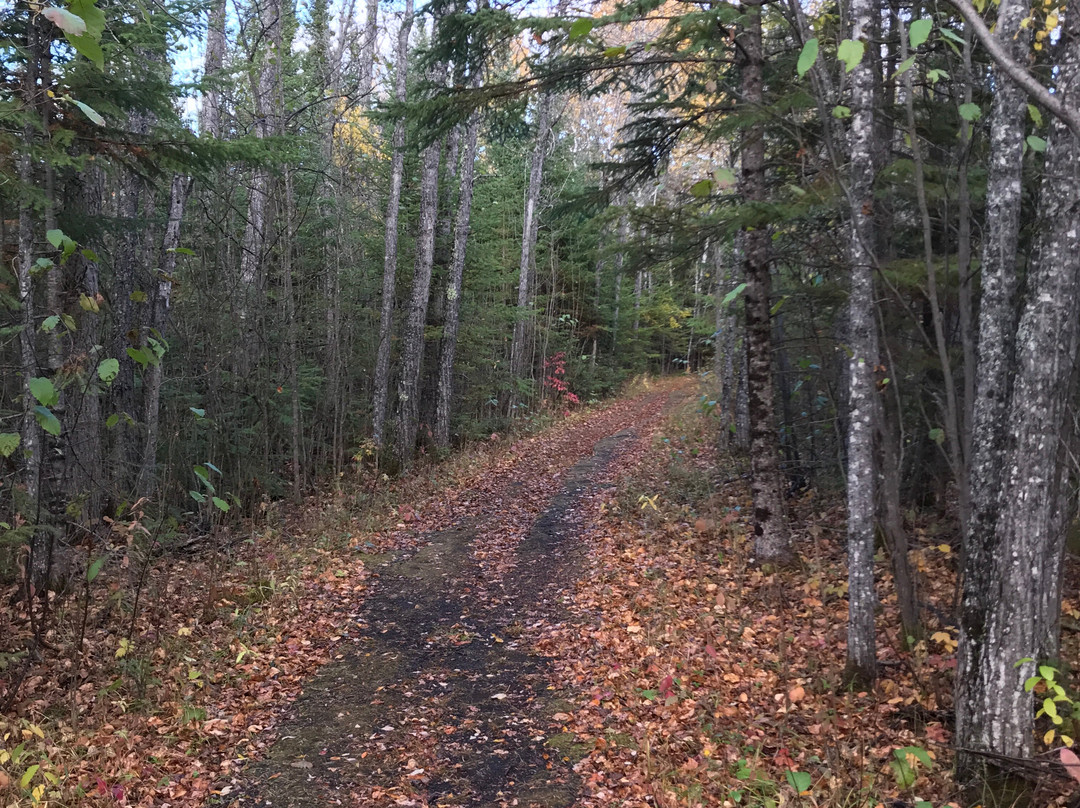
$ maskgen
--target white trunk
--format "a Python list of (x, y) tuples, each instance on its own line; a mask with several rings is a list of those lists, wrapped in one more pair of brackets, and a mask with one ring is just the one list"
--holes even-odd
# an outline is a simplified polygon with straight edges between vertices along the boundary
[[(374, 378), (373, 407), (373, 440), (377, 448), (382, 448), (389, 392), (391, 347), (393, 331), (393, 316), (395, 300), (398, 239), (398, 224), (404, 167), (405, 125), (404, 118), (395, 122), (393, 133), (391, 180), (385, 218), (384, 251), (384, 264), (379, 337)], [(413, 0), (406, 0), (404, 15), (399, 29), (396, 54), (395, 101), (403, 103), (406, 97), (406, 64), (409, 37), (413, 22)]]

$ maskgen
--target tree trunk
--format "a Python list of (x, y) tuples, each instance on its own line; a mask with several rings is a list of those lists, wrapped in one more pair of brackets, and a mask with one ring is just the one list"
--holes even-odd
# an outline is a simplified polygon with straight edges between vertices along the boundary
[[(531, 271), (535, 260), (534, 253), (537, 239), (540, 197), (542, 188), (544, 162), (551, 138), (554, 96), (546, 92), (538, 102), (536, 132), (530, 161), (529, 178), (524, 205), (523, 230), (517, 296), (517, 309), (512, 338), (510, 367), (513, 385), (525, 376), (525, 345), (531, 313)], [(517, 402), (516, 385), (510, 397), (511, 415)]]
[[(875, 368), (878, 363), (878, 343), (873, 291), (874, 202), (873, 197), (874, 83), (873, 58), (869, 53), (851, 73), (852, 113), (849, 192), (851, 221), (849, 251), (851, 274), (848, 317), (849, 385), (848, 460), (847, 468), (849, 616), (846, 679), (864, 684), (875, 680), (877, 672), (874, 615), (876, 604), (873, 564), (874, 547), (876, 466), (874, 450)], [(872, 39), (874, 4), (869, 0), (853, 0), (851, 5), (852, 39), (866, 41)]]
[[(241, 380), (257, 365), (262, 353), (262, 342), (257, 323), (258, 310), (265, 283), (264, 263), (269, 225), (269, 205), (271, 176), (268, 168), (258, 164), (252, 172), (241, 258), (238, 298), (237, 319), (241, 341), (236, 352), (236, 373)], [(258, 138), (264, 139), (280, 133), (280, 119), (275, 108), (281, 68), (282, 6), (280, 0), (268, 0), (260, 6), (259, 18), (262, 33), (256, 40), (264, 46), (256, 72), (251, 77), (251, 90), (255, 116), (255, 133)]]
[[(770, 313), (771, 276), (770, 235), (767, 227), (755, 226), (742, 230), (744, 256), (746, 333), (748, 361), (747, 383), (750, 429), (753, 504), (754, 556), (759, 563), (786, 563), (791, 557), (790, 537), (786, 523), (779, 465), (778, 441), (774, 410)], [(764, 100), (761, 3), (746, 4), (746, 24), (737, 39), (742, 87), (742, 102), (752, 108), (762, 108)], [(766, 201), (764, 125), (754, 123), (744, 128), (741, 163), (740, 194), (745, 204), (760, 203)]]
[[(436, 139), (421, 152), (421, 185), (419, 222), (413, 278), (402, 342), (402, 357), (398, 391), (395, 451), (397, 461), (402, 469), (408, 468), (414, 459), (419, 422), (420, 404), (420, 379), (425, 347), (425, 331), (430, 294), (438, 213), (438, 195), (439, 173), (442, 144), (441, 139)], [(445, 77), (445, 65), (439, 65), (433, 70), (432, 85), (440, 85)]]
[[(979, 389), (975, 412), (974, 505), (970, 546), (966, 555), (957, 706), (957, 747), (1027, 758), (1033, 749), (1033, 698), (1022, 686), (1035, 669), (1033, 661), (1017, 666), (1018, 661), (1039, 656), (1056, 619), (1045, 593), (1059, 593), (1061, 534), (1062, 441), (1078, 343), (1077, 307), (1080, 302), (1080, 238), (1076, 224), (1080, 208), (1080, 142), (1056, 117), (1052, 124), (1041, 194), (1039, 235), (1028, 275), (1028, 289), (1016, 336), (1015, 363), (1006, 352), (1011, 318), (1011, 298), (999, 296), (1014, 289), (1015, 235), (1011, 242), (986, 223), (983, 306), (980, 312)], [(1015, 100), (1021, 112), (1000, 102), (1011, 82), (1004, 80), (995, 97), (988, 213), (1004, 227), (1014, 227), (1019, 213), (1019, 142), (1023, 136), (1023, 94)], [(1074, 107), (1080, 93), (1080, 1), (1071, 0), (1066, 11), (1056, 96)], [(1008, 46), (1026, 7), (1014, 8), (1005, 1), (999, 11), (998, 34)], [(958, 762), (960, 774), (968, 785), (988, 778), (979, 757), (965, 753)], [(1010, 401), (1003, 385), (990, 399), (984, 375), (1015, 379)], [(980, 475), (990, 470), (1001, 490), (990, 489)], [(983, 438), (1001, 440), (993, 453), (980, 443)], [(991, 460), (1001, 468), (988, 469)]]
[[(358, 97), (366, 100), (372, 91), (374, 81), (374, 60), (377, 44), (378, 32), (377, 23), (379, 0), (367, 0), (366, 22), (360, 49), (360, 79), (358, 87)], [(411, 17), (411, 10), (407, 10), (407, 15)], [(408, 26), (411, 26), (411, 18)]]
[[(979, 333), (970, 470), (972, 511), (968, 532), (964, 539), (956, 702), (957, 721), (956, 742), (960, 749), (989, 749), (1007, 754), (1021, 753), (1030, 748), (1030, 737), (1019, 737), (1027, 723), (1013, 713), (1009, 722), (997, 712), (1006, 703), (1015, 710), (1021, 695), (1006, 693), (1019, 673), (1010, 668), (1021, 656), (1009, 660), (1009, 672), (1000, 671), (1000, 658), (1013, 648), (998, 648), (992, 614), (1001, 604), (997, 592), (1002, 581), (1003, 546), (997, 531), (1005, 466), (1004, 449), (1012, 387), (1017, 253), (1021, 202), (1024, 126), (1027, 98), (1000, 70), (995, 70), (995, 90), (990, 120), (990, 153), (987, 182), (978, 326)], [(995, 33), (1002, 46), (1017, 58), (1026, 54), (1028, 37), (1019, 24), (1028, 12), (1028, 5), (1018, 0), (1001, 0)], [(983, 777), (983, 758), (961, 751), (956, 761), (960, 782), (975, 782)]]
[[(453, 247), (449, 280), (447, 286), (446, 314), (439, 363), (435, 428), (434, 437), (436, 446), (445, 449), (450, 445), (451, 406), (453, 395), (453, 369), (459, 326), (464, 267), (469, 233), (475, 174), (475, 165), (480, 117), (475, 113), (470, 117), (465, 133), (457, 213), (454, 225)], [(474, 79), (473, 87), (479, 86)]]
[(199, 132), (213, 138), (221, 138), (222, 94), (218, 82), (222, 80), (219, 74), (223, 66), (226, 49), (226, 0), (215, 0), (209, 12), (204, 61), (204, 81), (206, 85), (203, 91), (203, 101), (199, 111)]
[[(174, 282), (183, 215), (192, 184), (190, 179), (174, 174), (171, 184), (167, 221), (161, 249), (161, 256), (156, 278), (157, 286), (153, 299), (150, 328), (156, 339), (163, 340), (167, 330), (172, 288)], [(156, 489), (156, 462), (160, 417), (160, 394), (164, 376), (164, 361), (148, 366), (144, 381), (144, 419), (146, 434), (136, 489), (139, 496), (151, 497)]]
[[(400, 117), (395, 123), (393, 133), (393, 149), (390, 188), (385, 217), (384, 254), (384, 265), (379, 337), (374, 378), (373, 415), (373, 442), (378, 450), (384, 445), (384, 430), (389, 393), (391, 346), (393, 331), (393, 314), (395, 305), (398, 238), (398, 225), (401, 191), (404, 169), (405, 119)], [(406, 89), (408, 41), (413, 22), (413, 0), (405, 0), (405, 9), (398, 35), (396, 55), (395, 99), (399, 104), (405, 101)]]

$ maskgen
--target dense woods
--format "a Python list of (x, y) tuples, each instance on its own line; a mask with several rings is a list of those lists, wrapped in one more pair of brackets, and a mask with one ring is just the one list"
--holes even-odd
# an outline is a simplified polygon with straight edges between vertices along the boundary
[[(753, 494), (745, 559), (766, 571), (798, 568), (805, 533), (791, 504), (808, 494), (846, 500), (847, 636), (844, 687), (873, 688), (879, 673), (883, 591), (898, 601), (897, 647), (906, 653), (925, 641), (928, 621), (958, 642), (948, 707), (958, 779), (973, 803), (998, 793), (1006, 804), (1031, 789), (1032, 761), (1072, 763), (1074, 654), (1062, 646), (1062, 611), (1077, 504), (1077, 354), (1080, 337), (1080, 7), (1076, 0), (986, 3), (633, 1), (537, 7), (464, 0), (393, 3), (165, 0), (150, 5), (84, 0), (45, 5), (18, 0), (0, 11), (0, 308), (0, 580), (8, 597), (0, 642), (0, 712), (38, 720), (27, 682), (61, 672), (73, 693), (82, 677), (88, 615), (132, 640), (148, 566), (208, 557), (218, 570), (236, 562), (231, 547), (252, 525), (334, 491), (365, 509), (396, 476), (428, 468), (469, 443), (533, 430), (611, 396), (640, 374), (699, 374), (706, 391), (697, 405)], [(913, 556), (926, 540), (914, 528), (932, 517), (951, 560), (935, 582)], [(952, 603), (930, 605), (925, 588), (952, 587)], [(883, 552), (889, 578), (874, 579)], [(37, 803), (33, 776), (20, 786)]]

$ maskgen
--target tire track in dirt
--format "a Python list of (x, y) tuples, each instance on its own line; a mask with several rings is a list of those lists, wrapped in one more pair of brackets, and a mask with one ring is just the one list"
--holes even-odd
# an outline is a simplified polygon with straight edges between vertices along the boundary
[[(552, 745), (549, 730), (553, 702), (546, 660), (532, 649), (530, 638), (546, 619), (558, 615), (562, 588), (574, 580), (581, 556), (574, 539), (581, 527), (583, 502), (599, 487), (612, 460), (636, 439), (647, 437), (665, 408), (668, 392), (656, 392), (603, 411), (553, 436), (557, 471), (538, 462), (538, 452), (525, 452), (504, 471), (508, 478), (485, 492), (463, 492), (457, 507), (458, 524), (426, 535), (420, 550), (378, 567), (379, 582), (356, 616), (360, 637), (340, 661), (327, 665), (304, 689), (266, 759), (250, 766), (235, 805), (298, 808), (302, 806), (570, 806), (579, 790), (569, 753)], [(540, 514), (523, 516), (518, 501), (541, 502)]]

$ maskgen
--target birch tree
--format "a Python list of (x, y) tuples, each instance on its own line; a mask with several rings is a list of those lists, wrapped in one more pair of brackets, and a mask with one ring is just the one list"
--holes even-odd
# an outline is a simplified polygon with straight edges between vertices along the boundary
[[(1027, 279), (1027, 293), (1016, 333), (1014, 362), (1000, 352), (1004, 346), (982, 342), (1006, 326), (999, 285), (1011, 290), (1013, 260), (997, 234), (984, 235), (984, 260), (999, 261), (999, 277), (984, 280), (984, 308), (980, 312), (980, 372), (1009, 374), (1014, 379), (1011, 390), (999, 390), (993, 401), (977, 398), (974, 487), (977, 494), (971, 546), (966, 557), (957, 700), (957, 746), (965, 751), (959, 762), (959, 775), (969, 783), (987, 779), (985, 759), (978, 754), (1030, 757), (1034, 730), (1032, 697), (1023, 685), (1038, 661), (1056, 655), (1061, 595), (1061, 569), (1067, 514), (1063, 458), (1069, 395), (1076, 367), (1078, 340), (1077, 306), (1080, 302), (1080, 141), (1063, 120), (1053, 119), (1039, 202), (1040, 231)], [(1080, 2), (1070, 0), (1065, 12), (1055, 96), (1074, 109), (1080, 100)], [(975, 479), (991, 461), (977, 440), (994, 428), (997, 409), (1004, 409), (1001, 426), (1009, 425), (998, 450), (997, 490), (986, 490), (985, 481)], [(1006, 170), (1001, 153), (993, 154), (992, 170), (1006, 201), (995, 199), (988, 213), (1012, 222), (1020, 209), (998, 209), (1018, 190), (1019, 179)], [(991, 122), (997, 148), (1012, 152), (1011, 117)], [(999, 34), (1008, 42), (1010, 28), (999, 21)], [(1000, 13), (1012, 11), (1003, 4)]]
[[(873, 280), (874, 209), (873, 190), (874, 77), (871, 58), (862, 58), (851, 74), (852, 120), (850, 139), (850, 237), (848, 251), (851, 270), (848, 316), (849, 390), (847, 492), (849, 611), (846, 676), (853, 681), (870, 682), (876, 677), (876, 649), (874, 619), (876, 603), (873, 569), (876, 466), (874, 460), (875, 367), (878, 363), (877, 326), (874, 317)], [(850, 7), (851, 41), (861, 46), (872, 40), (874, 5), (870, 0), (853, 0)]]
[[(985, 735), (983, 723), (991, 718), (982, 699), (1000, 696), (1003, 683), (985, 681), (998, 649), (993, 647), (987, 621), (997, 603), (985, 577), (1002, 551), (997, 532), (1004, 468), (1004, 448), (1011, 395), (1015, 313), (1016, 263), (1020, 220), (1026, 97), (999, 69), (995, 73), (996, 88), (989, 123), (990, 148), (982, 245), (975, 399), (972, 406), (971, 517), (963, 545), (962, 595), (957, 677), (957, 736), (964, 748), (980, 748), (985, 744), (1002, 745), (1004, 739)], [(1029, 7), (1019, 0), (1004, 0), (998, 7), (994, 36), (1008, 53), (1019, 60), (1026, 52), (1029, 39), (1020, 24)], [(962, 780), (976, 776), (982, 765), (979, 759), (962, 752), (958, 758), (958, 772)], [(1016, 738), (1014, 725), (1010, 747), (1027, 748), (1031, 740)], [(1001, 726), (990, 731), (999, 734)]]

